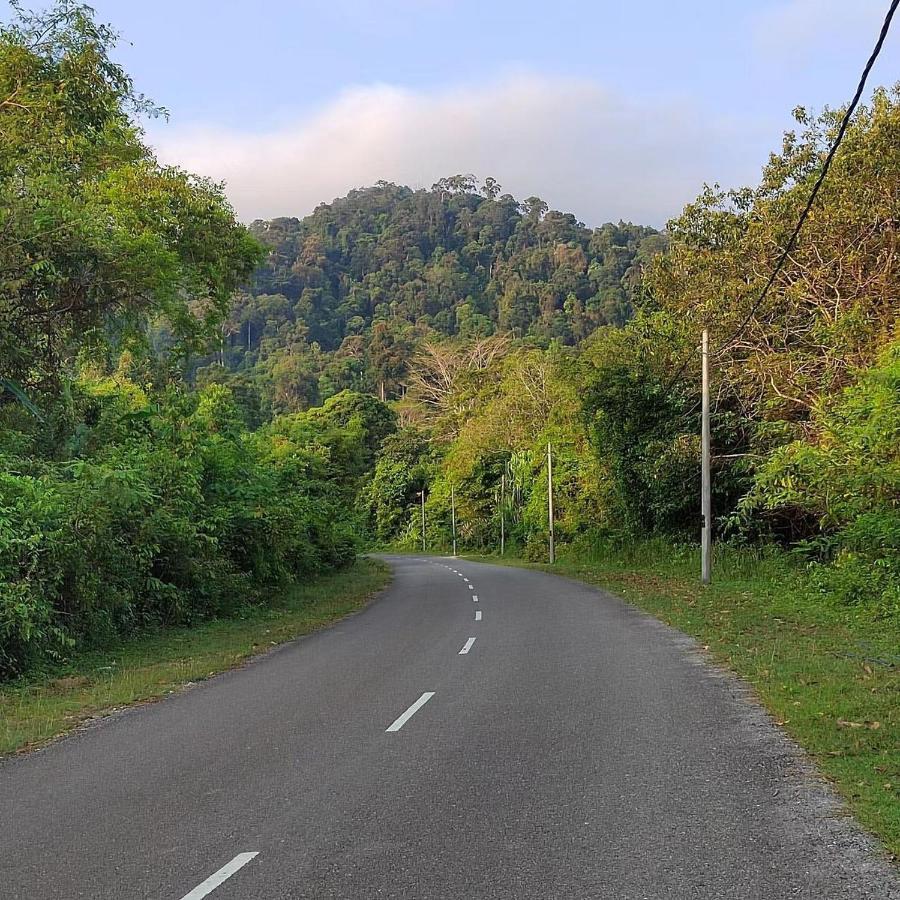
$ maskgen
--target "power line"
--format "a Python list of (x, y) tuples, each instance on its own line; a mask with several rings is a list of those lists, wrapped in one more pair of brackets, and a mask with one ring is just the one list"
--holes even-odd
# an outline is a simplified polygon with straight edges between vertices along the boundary
[[(837, 151), (844, 137), (864, 91), (870, 73), (882, 49), (900, 0), (892, 0), (882, 25), (878, 39), (862, 73), (852, 100), (843, 118), (837, 135), (828, 153), (805, 206), (789, 239), (761, 293), (741, 323), (719, 352), (721, 355), (725, 347), (733, 343), (741, 334), (755, 315), (765, 300), (777, 277), (795, 246), (800, 233), (827, 175)], [(687, 356), (677, 372), (666, 387), (666, 394), (684, 372), (693, 354)]]
[(827, 156), (808, 200), (785, 248), (780, 257), (761, 294), (738, 328), (727, 343), (731, 343), (739, 336), (763, 303), (776, 278), (796, 244), (797, 239), (830, 168), (831, 164), (848, 128), (853, 115), (859, 103), (872, 68), (880, 53), (890, 28), (893, 17), (900, 4), (900, 0), (892, 0), (881, 29), (878, 40), (863, 71), (853, 98), (844, 116), (834, 142)]

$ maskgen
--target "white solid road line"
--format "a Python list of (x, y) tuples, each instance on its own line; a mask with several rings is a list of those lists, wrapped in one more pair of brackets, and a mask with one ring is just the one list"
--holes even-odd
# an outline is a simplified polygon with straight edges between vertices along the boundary
[(470, 650), (476, 639), (475, 637), (470, 637), (459, 652), (459, 656), (460, 655), (468, 654)]
[(399, 731), (408, 720), (423, 706), (434, 696), (434, 692), (426, 692), (416, 701), (399, 717), (386, 729), (386, 733)]
[(482, 619), (482, 614), (481, 610), (476, 610), (475, 613), (475, 621), (481, 621)]
[(258, 855), (258, 852), (246, 852), (238, 855), (182, 898), (182, 900), (199, 900), (209, 894)]
[(472, 600), (475, 602), (478, 602), (478, 596), (477, 594), (473, 594), (472, 596)]

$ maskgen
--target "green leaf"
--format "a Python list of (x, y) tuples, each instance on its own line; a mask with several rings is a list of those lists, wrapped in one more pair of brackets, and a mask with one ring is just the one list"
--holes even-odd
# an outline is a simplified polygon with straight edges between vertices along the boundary
[(149, 420), (157, 415), (157, 411), (151, 407), (147, 407), (142, 409), (130, 412), (125, 414), (121, 417), (120, 421), (124, 423), (131, 423)]
[(4, 390), (13, 395), (23, 407), (37, 419), (42, 422), (44, 421), (43, 417), (39, 409), (29, 398), (20, 385), (10, 379), (0, 378), (0, 390)]

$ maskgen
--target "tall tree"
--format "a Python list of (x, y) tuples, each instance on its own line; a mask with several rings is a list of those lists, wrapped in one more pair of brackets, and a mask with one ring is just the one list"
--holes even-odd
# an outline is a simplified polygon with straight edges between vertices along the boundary
[(262, 258), (258, 243), (237, 223), (219, 185), (174, 168), (159, 165), (144, 141), (135, 116), (161, 112), (135, 92), (129, 76), (109, 57), (117, 34), (95, 21), (88, 6), (62, 0), (46, 14), (32, 15), (15, 4), (16, 20), (0, 29), (0, 280), (0, 377), (30, 387), (51, 386), (82, 340), (98, 342), (142, 340), (148, 319), (163, 316), (181, 347), (194, 349), (229, 308), (234, 290)]

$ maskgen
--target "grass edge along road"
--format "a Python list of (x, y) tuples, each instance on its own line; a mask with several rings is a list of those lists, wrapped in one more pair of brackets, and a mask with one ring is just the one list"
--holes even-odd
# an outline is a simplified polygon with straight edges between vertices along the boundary
[(80, 654), (63, 668), (40, 675), (32, 675), (0, 687), (0, 755), (35, 748), (74, 729), (89, 719), (109, 713), (121, 707), (157, 699), (188, 685), (238, 666), (273, 647), (326, 626), (358, 610), (390, 581), (390, 569), (380, 561), (362, 558), (349, 568), (289, 587), (270, 606), (247, 609), (243, 618), (213, 620), (196, 626), (142, 635), (107, 650)]
[(620, 550), (564, 556), (553, 566), (510, 558), (466, 555), (470, 559), (539, 569), (602, 587), (699, 641), (715, 661), (747, 681), (768, 713), (814, 758), (821, 773), (834, 785), (859, 823), (880, 839), (893, 859), (900, 857), (900, 656), (896, 622), (874, 621), (846, 608), (836, 608), (806, 585), (802, 575), (782, 559), (720, 549), (713, 584), (703, 589), (699, 584), (699, 551), (651, 541)]

